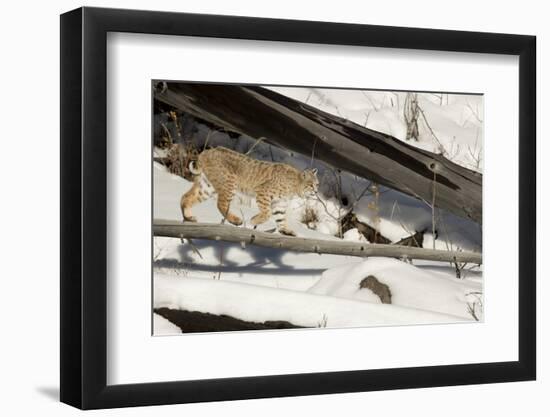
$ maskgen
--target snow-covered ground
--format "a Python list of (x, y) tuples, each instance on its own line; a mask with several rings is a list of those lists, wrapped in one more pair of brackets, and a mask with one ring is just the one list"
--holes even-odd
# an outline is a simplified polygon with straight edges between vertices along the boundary
[[(244, 250), (239, 244), (193, 239), (194, 247), (177, 239), (154, 237), (154, 308), (164, 307), (215, 314), (224, 314), (243, 320), (257, 322), (285, 320), (299, 326), (316, 327), (340, 327), (465, 322), (483, 319), (483, 283), (480, 267), (468, 265), (461, 272), (462, 278), (457, 280), (455, 267), (447, 263), (416, 261), (412, 264), (395, 259), (375, 258), (364, 259), (355, 257), (291, 252), (249, 245)], [(393, 242), (425, 230), (423, 247), (447, 250), (467, 250), (481, 252), (481, 230), (477, 224), (437, 209), (437, 240), (432, 237), (432, 210), (426, 203), (384, 187), (373, 188), (369, 181), (346, 172), (337, 173), (329, 166), (314, 160), (321, 182), (319, 198), (304, 201), (297, 198), (291, 201), (289, 225), (299, 236), (323, 239), (366, 241), (356, 228), (340, 234), (338, 219), (352, 209), (359, 220), (372, 226)], [(277, 88), (279, 92), (359, 123), (404, 139), (402, 108), (405, 93)], [(435, 95), (419, 94), (419, 101), (438, 140), (456, 149), (453, 161), (481, 171), (481, 162), (475, 168), (467, 158), (477, 137), (477, 145), (481, 151), (482, 99), (478, 96), (443, 95), (441, 100)], [(254, 145), (250, 157), (288, 163), (299, 168), (310, 167), (311, 159), (244, 136), (233, 138), (224, 133), (212, 131), (204, 125), (192, 123), (193, 135), (196, 145), (225, 146), (245, 153)], [(164, 166), (154, 162), (154, 218), (181, 221), (179, 198), (192, 184), (183, 178), (169, 173)], [(390, 287), (393, 304), (382, 304), (379, 297), (367, 288), (359, 289), (359, 283), (370, 274)], [(200, 222), (220, 223), (222, 218), (213, 199), (195, 206), (193, 211)], [(245, 219), (244, 227), (250, 226), (249, 220), (257, 211), (254, 199), (243, 197), (235, 200), (231, 208)], [(154, 315), (154, 334), (175, 334), (181, 331), (161, 316)], [(420, 126), (420, 141), (411, 144), (433, 151), (434, 141)], [(309, 210), (315, 212), (317, 218), (305, 224), (303, 219)], [(259, 227), (262, 231), (274, 229), (275, 223), (271, 220)], [(162, 150), (155, 149), (155, 153), (162, 156)]]

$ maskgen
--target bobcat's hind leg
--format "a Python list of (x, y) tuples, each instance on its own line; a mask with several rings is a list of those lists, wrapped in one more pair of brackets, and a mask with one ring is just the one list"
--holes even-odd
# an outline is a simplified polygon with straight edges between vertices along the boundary
[(194, 182), (190, 190), (183, 194), (180, 201), (180, 205), (184, 221), (196, 222), (198, 220), (191, 214), (191, 207), (194, 205), (206, 200), (211, 197), (214, 192), (213, 187), (209, 184), (207, 180), (201, 176), (198, 180)]
[(198, 220), (193, 216), (191, 212), (191, 207), (197, 203), (199, 199), (199, 192), (200, 188), (198, 183), (196, 181), (191, 188), (187, 192), (183, 194), (180, 201), (180, 205), (182, 214), (184, 221), (196, 222)]
[(231, 202), (235, 194), (236, 188), (236, 180), (232, 177), (227, 177), (221, 190), (218, 190), (218, 198), (217, 205), (218, 209), (223, 216), (231, 223), (238, 226), (242, 224), (243, 220), (239, 217), (229, 211)]

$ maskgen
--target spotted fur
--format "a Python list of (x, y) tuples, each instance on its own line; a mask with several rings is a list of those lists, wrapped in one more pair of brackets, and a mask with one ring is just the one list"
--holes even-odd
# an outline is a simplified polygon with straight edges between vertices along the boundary
[(231, 223), (237, 225), (242, 224), (242, 219), (230, 212), (230, 205), (237, 192), (255, 196), (259, 211), (250, 221), (255, 226), (261, 224), (273, 217), (280, 233), (296, 236), (294, 232), (288, 228), (286, 213), (289, 199), (294, 196), (304, 197), (317, 192), (318, 182), (315, 169), (301, 171), (287, 164), (269, 162), (256, 160), (242, 154), (223, 147), (218, 147), (202, 152), (189, 168), (195, 177), (193, 187), (181, 197), (181, 208), (184, 220), (189, 221), (197, 221), (191, 213), (192, 206), (217, 195), (217, 206), (222, 215)]

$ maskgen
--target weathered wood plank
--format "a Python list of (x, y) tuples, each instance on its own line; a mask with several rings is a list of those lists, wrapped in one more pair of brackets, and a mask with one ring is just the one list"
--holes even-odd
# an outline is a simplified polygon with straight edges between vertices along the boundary
[(242, 227), (220, 224), (182, 222), (154, 219), (153, 230), (155, 236), (160, 236), (178, 238), (201, 239), (239, 243), (246, 245), (250, 244), (284, 250), (325, 254), (347, 255), (351, 256), (364, 257), (376, 256), (428, 260), (437, 261), (482, 264), (482, 254), (470, 252), (455, 252), (396, 245), (360, 243), (345, 241), (326, 240), (284, 236), (279, 234), (258, 231)]

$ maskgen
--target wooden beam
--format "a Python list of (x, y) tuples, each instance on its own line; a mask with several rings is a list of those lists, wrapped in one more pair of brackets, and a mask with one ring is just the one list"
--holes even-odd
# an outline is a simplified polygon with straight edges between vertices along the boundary
[(343, 241), (302, 238), (285, 236), (275, 233), (262, 232), (242, 227), (237, 227), (230, 225), (221, 224), (181, 222), (155, 219), (153, 226), (154, 235), (159, 236), (176, 238), (203, 239), (239, 243), (244, 246), (249, 244), (291, 251), (343, 255), (362, 257), (368, 257), (372, 256), (417, 259), (436, 261), (481, 264), (482, 260), (482, 254), (471, 252), (458, 252), (428, 249), (415, 247), (384, 244), (377, 244)]

